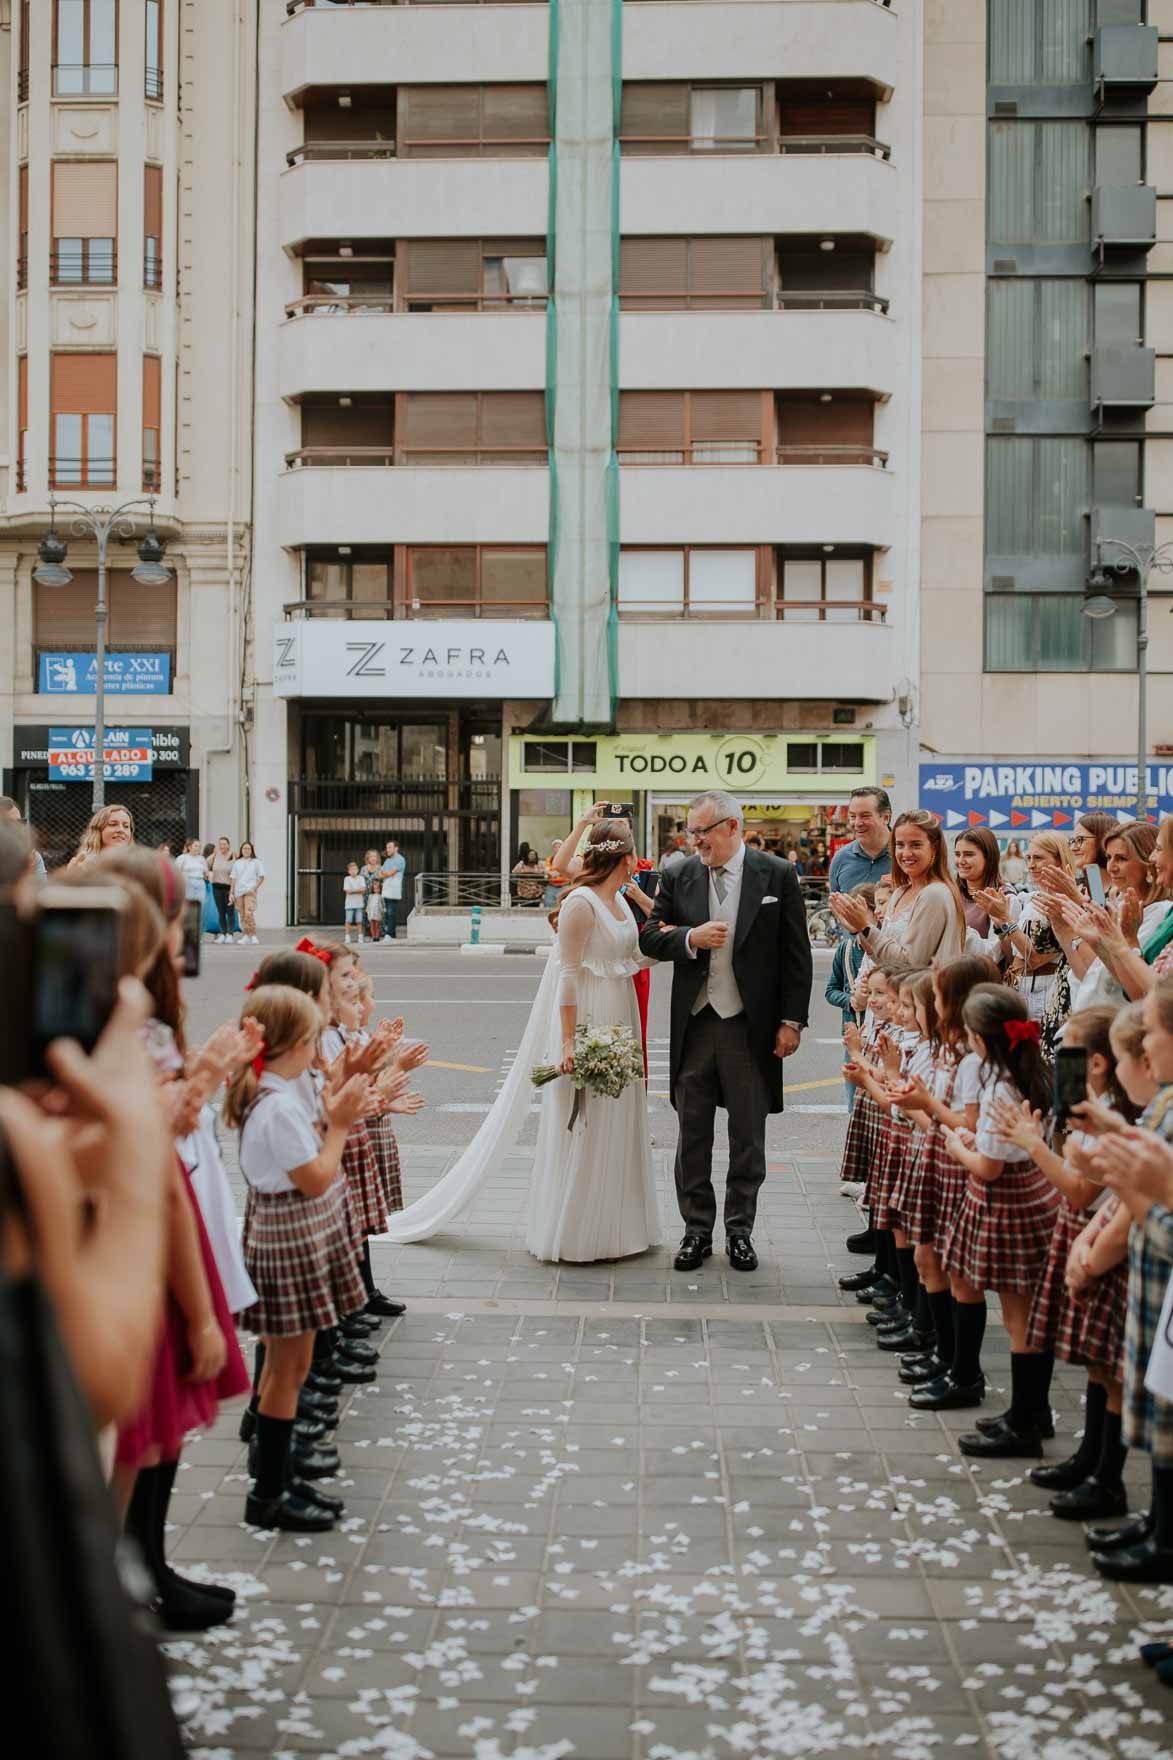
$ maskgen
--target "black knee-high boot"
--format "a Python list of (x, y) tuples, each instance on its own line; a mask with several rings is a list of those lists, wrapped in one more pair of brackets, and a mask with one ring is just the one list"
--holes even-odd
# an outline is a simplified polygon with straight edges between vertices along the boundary
[(168, 1509), (178, 1461), (169, 1461), (139, 1471), (128, 1511), (126, 1527), (137, 1543), (156, 1590), (158, 1614), (163, 1625), (172, 1631), (201, 1631), (226, 1622), (232, 1617), (236, 1595), (230, 1590), (213, 1589), (181, 1579), (166, 1563), (164, 1535)]
[(984, 1299), (978, 1303), (958, 1302), (954, 1304), (954, 1350), (952, 1378), (960, 1386), (967, 1387), (976, 1384), (982, 1377), (980, 1354), (986, 1328), (987, 1306)]

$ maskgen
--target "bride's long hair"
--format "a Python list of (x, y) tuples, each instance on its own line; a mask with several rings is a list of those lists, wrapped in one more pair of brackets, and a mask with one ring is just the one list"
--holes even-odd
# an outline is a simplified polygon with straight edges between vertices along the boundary
[(557, 933), (560, 910), (572, 891), (581, 887), (596, 887), (608, 878), (624, 859), (634, 855), (635, 849), (631, 825), (625, 820), (601, 820), (593, 826), (582, 854), (583, 870), (570, 883), (559, 900), (558, 908), (549, 915), (551, 925)]

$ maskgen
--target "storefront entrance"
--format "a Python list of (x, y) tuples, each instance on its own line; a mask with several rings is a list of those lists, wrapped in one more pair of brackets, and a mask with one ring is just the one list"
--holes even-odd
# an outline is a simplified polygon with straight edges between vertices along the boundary
[[(4, 792), (9, 793), (24, 812), (49, 872), (61, 867), (75, 854), (80, 837), (92, 815), (92, 784), (84, 780), (58, 780), (49, 767), (48, 752), (51, 730), (47, 725), (17, 726), (14, 735), (14, 768), (5, 774)], [(125, 804), (134, 816), (136, 840), (151, 849), (167, 843), (177, 855), (186, 840), (199, 831), (199, 793), (197, 772), (191, 769), (188, 727), (153, 727), (153, 773), (149, 781), (106, 780), (107, 802)]]

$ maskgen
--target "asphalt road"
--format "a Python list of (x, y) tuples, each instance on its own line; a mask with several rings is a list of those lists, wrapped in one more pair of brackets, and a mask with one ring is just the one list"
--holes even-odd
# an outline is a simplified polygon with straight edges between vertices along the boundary
[[(544, 965), (532, 955), (463, 955), (458, 950), (413, 948), (402, 942), (366, 950), (365, 965), (375, 978), (378, 1013), (405, 1016), (408, 1035), (428, 1042), (433, 1057), (418, 1079), (429, 1105), (401, 1131), (404, 1143), (462, 1145), (472, 1138), (518, 1046)], [(816, 949), (810, 1026), (787, 1070), (789, 1101), (785, 1116), (770, 1122), (769, 1149), (804, 1155), (838, 1154), (844, 1130), (843, 1087), (836, 1075), (840, 1060), (838, 1014), (822, 999), (831, 955)], [(204, 942), (202, 976), (186, 983), (190, 1035), (195, 1043), (239, 1008), (244, 985), (265, 950)], [(674, 1126), (667, 1091), (670, 969), (654, 972), (649, 1028), (653, 1133), (666, 1143)]]

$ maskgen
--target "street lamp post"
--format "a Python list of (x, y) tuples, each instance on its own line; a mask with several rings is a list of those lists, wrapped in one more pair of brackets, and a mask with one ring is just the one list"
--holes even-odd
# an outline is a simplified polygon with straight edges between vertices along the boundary
[(91, 507), (81, 503), (50, 498), (51, 529), (38, 548), (39, 562), (33, 576), (42, 586), (67, 586), (73, 577), (65, 562), (69, 547), (56, 531), (57, 508), (69, 511), (72, 533), (78, 537), (91, 537), (96, 541), (98, 560), (98, 598), (96, 607), (94, 753), (92, 807), (95, 813), (105, 805), (105, 673), (108, 613), (107, 584), (107, 550), (111, 534), (128, 541), (135, 536), (131, 510), (146, 506), (149, 510), (149, 528), (138, 546), (139, 564), (133, 571), (133, 578), (146, 586), (164, 585), (171, 575), (164, 561), (164, 547), (154, 528), (155, 497), (141, 497), (127, 501), (116, 508)]
[[(1096, 567), (1088, 584), (1098, 590), (1087, 598), (1082, 608), (1085, 615), (1095, 619), (1107, 618), (1115, 614), (1118, 602), (1103, 590), (1110, 585), (1108, 570), (1122, 576), (1135, 572), (1138, 583), (1137, 619), (1137, 670), (1138, 692), (1137, 741), (1137, 818), (1142, 823), (1147, 823), (1148, 807), (1147, 772), (1147, 669), (1149, 581), (1152, 573), (1173, 573), (1173, 541), (1157, 547), (1146, 545), (1133, 546), (1121, 540), (1102, 538), (1097, 541)], [(1106, 546), (1119, 553), (1106, 560), (1102, 554)]]

